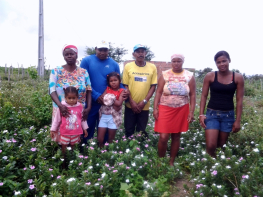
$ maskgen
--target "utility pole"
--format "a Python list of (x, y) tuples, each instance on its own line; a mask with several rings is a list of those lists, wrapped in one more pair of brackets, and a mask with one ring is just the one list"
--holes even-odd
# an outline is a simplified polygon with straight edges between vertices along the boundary
[(44, 77), (44, 31), (43, 14), (43, 0), (39, 0), (39, 31), (38, 48), (38, 75), (42, 77)]

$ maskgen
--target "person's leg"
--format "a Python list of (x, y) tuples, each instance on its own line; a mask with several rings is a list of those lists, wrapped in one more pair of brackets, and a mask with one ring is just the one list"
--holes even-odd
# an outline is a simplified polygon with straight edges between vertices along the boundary
[(174, 164), (175, 156), (176, 158), (179, 149), (180, 143), (180, 139), (181, 133), (172, 133), (171, 136), (172, 141), (171, 144), (170, 159), (170, 163), (169, 161), (170, 166), (173, 166)]
[(99, 143), (99, 147), (102, 148), (104, 144), (104, 140), (105, 134), (107, 130), (107, 128), (104, 128), (100, 127), (99, 126), (98, 131), (97, 139)]
[(132, 110), (132, 109), (125, 106), (124, 119), (125, 134), (127, 138), (134, 134), (135, 127), (136, 123), (136, 115)]
[(226, 144), (227, 141), (229, 136), (229, 132), (224, 132), (220, 131), (218, 137), (217, 147), (219, 148), (219, 147), (223, 148), (223, 145)]
[(100, 106), (96, 105), (93, 105), (91, 108), (91, 110), (88, 116), (87, 123), (89, 127), (87, 131), (88, 132), (88, 136), (87, 138), (83, 138), (83, 142), (86, 144), (88, 140), (94, 137), (95, 129), (98, 125), (99, 116), (99, 112)]
[(108, 142), (111, 143), (112, 143), (115, 138), (116, 133), (117, 129), (108, 129), (109, 135), (109, 137)]
[(64, 160), (62, 164), (62, 169), (66, 169), (66, 165), (67, 157), (66, 158), (67, 145), (63, 144), (61, 145), (62, 149), (62, 154), (64, 158)]
[(145, 138), (148, 138), (148, 135), (146, 131), (146, 127), (148, 122), (149, 114), (149, 110), (143, 110), (138, 114), (137, 115), (137, 124), (136, 131), (140, 132), (141, 131)]
[(160, 157), (164, 157), (166, 153), (167, 148), (167, 144), (170, 136), (170, 133), (160, 133), (158, 144), (158, 156)]
[(215, 157), (216, 157), (215, 151), (217, 147), (219, 132), (219, 130), (213, 129), (209, 129), (205, 130), (206, 146), (206, 151), (210, 156)]

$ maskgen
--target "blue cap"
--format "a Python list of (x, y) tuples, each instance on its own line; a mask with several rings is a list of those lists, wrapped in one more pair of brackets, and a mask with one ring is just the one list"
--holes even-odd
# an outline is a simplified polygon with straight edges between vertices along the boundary
[(133, 51), (135, 52), (137, 49), (142, 48), (146, 50), (147, 49), (144, 45), (138, 44), (134, 46)]

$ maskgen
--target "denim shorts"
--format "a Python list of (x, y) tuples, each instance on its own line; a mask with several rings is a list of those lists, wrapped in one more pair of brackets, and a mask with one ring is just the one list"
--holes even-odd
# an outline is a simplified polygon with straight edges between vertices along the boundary
[(215, 129), (224, 132), (231, 132), (232, 130), (233, 123), (235, 122), (235, 115), (234, 110), (228, 111), (223, 111), (217, 110), (207, 109), (205, 122), (206, 128), (205, 128), (206, 130), (211, 129)]
[(116, 124), (114, 123), (112, 115), (110, 115), (102, 114), (98, 127), (105, 128), (113, 129), (117, 129)]

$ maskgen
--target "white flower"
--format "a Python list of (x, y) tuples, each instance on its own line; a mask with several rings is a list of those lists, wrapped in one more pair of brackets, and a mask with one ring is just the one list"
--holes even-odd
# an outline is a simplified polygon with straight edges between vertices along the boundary
[(215, 163), (215, 166), (219, 165), (219, 163)]
[(193, 166), (195, 165), (195, 162), (191, 163), (189, 164)]
[(143, 157), (143, 154), (141, 154), (141, 157)]
[(90, 169), (91, 169), (94, 167), (92, 166), (87, 167)]
[(14, 195), (20, 195), (22, 193), (19, 191), (15, 191)]
[(136, 166), (135, 162), (130, 165), (135, 166)]
[(64, 161), (64, 159), (59, 159), (62, 161)]
[(240, 147), (238, 146), (240, 145), (236, 145), (236, 148)]
[(99, 166), (99, 163), (97, 163), (96, 166)]
[(225, 156), (223, 155), (221, 155), (221, 159), (225, 159)]
[(83, 146), (85, 146), (84, 142), (82, 145)]
[(147, 184), (149, 182), (145, 181), (144, 180), (144, 184)]
[(75, 181), (75, 178), (71, 178), (66, 181), (69, 182)]
[(7, 156), (5, 156), (1, 158), (5, 159), (3, 160), (7, 160)]
[(205, 171), (203, 170), (200, 172), (205, 173)]
[(71, 147), (67, 147), (67, 150), (71, 150)]
[(102, 173), (101, 177), (104, 178), (106, 174), (105, 172), (103, 173)]
[(98, 183), (93, 184), (96, 186), (97, 186), (100, 184)]
[(97, 143), (93, 142), (92, 141), (91, 145), (95, 145)]
[(126, 149), (126, 153), (127, 153), (131, 150), (128, 149)]
[(228, 165), (228, 166), (225, 167), (228, 169), (232, 168)]
[(254, 141), (251, 141), (251, 144), (254, 144)]
[[(7, 133), (8, 131), (9, 130), (4, 130), (3, 133)], [(21, 194), (19, 190), (18, 192)]]
[(75, 160), (71, 160), (70, 163), (73, 163), (74, 161)]
[(223, 186), (219, 185), (218, 184), (217, 188), (221, 188)]
[(52, 186), (56, 186), (57, 184), (58, 183), (53, 183)]
[(129, 183), (129, 179), (126, 179), (126, 183)]
[(259, 150), (260, 149), (256, 148), (252, 150), (255, 152), (259, 152)]

